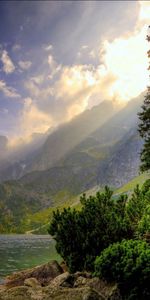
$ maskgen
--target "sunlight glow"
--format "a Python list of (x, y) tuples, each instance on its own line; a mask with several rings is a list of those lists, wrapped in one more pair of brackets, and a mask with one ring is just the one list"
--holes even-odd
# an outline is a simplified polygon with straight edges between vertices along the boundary
[(150, 2), (148, 1), (139, 1), (141, 7), (140, 8), (140, 12), (139, 19), (142, 20), (146, 21), (150, 21)]
[(120, 38), (115, 40), (111, 43), (105, 42), (104, 45), (105, 53), (103, 57), (104, 62), (106, 70), (114, 75), (118, 79), (112, 84), (111, 91), (111, 95), (115, 97), (115, 96), (120, 97), (122, 101), (127, 101), (134, 97), (138, 96), (139, 94), (145, 90), (148, 83), (148, 73), (147, 69), (148, 63), (147, 53), (148, 49), (148, 44), (146, 38), (147, 26), (144, 26), (141, 30), (128, 38)]

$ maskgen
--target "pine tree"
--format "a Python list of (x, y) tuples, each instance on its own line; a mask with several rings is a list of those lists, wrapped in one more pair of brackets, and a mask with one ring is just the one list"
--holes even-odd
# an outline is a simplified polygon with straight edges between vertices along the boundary
[[(141, 164), (140, 168), (142, 172), (150, 170), (150, 86), (148, 86), (147, 91), (147, 93), (145, 97), (143, 106), (142, 107), (142, 111), (138, 114), (139, 116), (140, 121), (141, 121), (139, 125), (139, 131), (140, 135), (144, 140), (144, 144), (143, 148), (141, 152)], [(150, 42), (150, 33), (148, 33), (147, 37), (147, 41)], [(148, 58), (150, 58), (150, 50), (146, 53), (148, 54)], [(149, 66), (148, 70), (150, 70), (150, 63)], [(150, 30), (150, 25), (149, 27), (149, 32)]]

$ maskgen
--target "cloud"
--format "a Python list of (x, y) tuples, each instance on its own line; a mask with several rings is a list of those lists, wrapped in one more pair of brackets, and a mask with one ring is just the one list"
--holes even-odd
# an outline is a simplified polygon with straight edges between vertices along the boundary
[(22, 60), (18, 62), (19, 65), (21, 69), (26, 70), (27, 70), (31, 67), (32, 63), (31, 61), (22, 61)]
[(53, 79), (54, 76), (59, 72), (60, 72), (60, 71), (62, 67), (61, 65), (57, 64), (57, 63), (52, 55), (48, 55), (48, 64), (50, 68), (50, 74), (48, 76), (49, 79)]
[(88, 45), (84, 45), (81, 47), (83, 50), (88, 49)]
[(39, 82), (37, 85), (37, 81), (40, 80), (38, 77), (32, 77), (31, 80), (26, 81), (25, 83), (25, 87), (28, 91), (31, 96), (31, 97), (35, 98), (37, 102), (42, 99), (43, 101), (46, 98), (51, 97), (49, 96), (53, 95), (53, 88), (49, 85), (46, 87), (39, 87)]
[(4, 50), (2, 51), (1, 60), (3, 64), (3, 71), (7, 74), (9, 74), (15, 71), (15, 67), (13, 63), (6, 50)]
[(54, 48), (53, 47), (50, 43), (49, 45), (47, 45), (43, 47), (45, 51), (50, 51)]
[(52, 55), (49, 55), (48, 58), (48, 62), (49, 66), (53, 68), (54, 66), (55, 68), (56, 63)]
[(77, 52), (77, 57), (78, 59), (82, 59), (82, 61), (89, 61), (89, 59), (92, 60), (90, 59), (95, 59), (96, 57), (96, 49), (94, 49), (90, 47), (87, 45), (83, 45), (79, 48), (81, 49)]
[(44, 79), (44, 75), (42, 74), (40, 75), (39, 75), (31, 77), (31, 79), (35, 84), (39, 85), (43, 83)]
[(140, 9), (139, 20), (142, 21), (148, 21), (148, 25), (149, 24), (150, 14), (150, 5), (149, 1), (139, 1), (140, 5)]
[(95, 79), (93, 75), (92, 69), (90, 66), (82, 65), (75, 65), (71, 67), (64, 67), (60, 78), (56, 83), (54, 87), (55, 93), (56, 93), (56, 97), (60, 98), (64, 101), (71, 101), (72, 97), (73, 97), (85, 90), (86, 92), (87, 88), (89, 88), (95, 85)]
[(70, 67), (64, 67), (61, 72), (61, 76), (59, 78), (55, 83), (53, 87), (53, 95), (55, 95), (55, 101), (59, 107), (59, 110), (62, 110), (63, 120), (68, 121), (88, 108), (98, 104), (105, 99), (112, 100), (112, 96), (110, 93), (110, 89), (116, 80), (116, 76), (107, 72), (104, 66), (102, 65), (95, 67), (91, 65), (75, 65)]
[(113, 74), (112, 75), (117, 78), (111, 86), (108, 85), (108, 90), (110, 90), (110, 94), (113, 98), (115, 96), (119, 98), (124, 101), (127, 101), (134, 97), (138, 96), (142, 92), (145, 90), (148, 83), (148, 78), (147, 65), (148, 67), (147, 54), (148, 46), (145, 38), (146, 36), (146, 29), (145, 27), (128, 37), (123, 37), (116, 39), (111, 43), (105, 41), (102, 49), (104, 54), (101, 57), (104, 67), (105, 72), (105, 76)]
[(23, 133), (24, 137), (26, 137), (30, 136), (33, 132), (36, 133), (41, 133), (47, 131), (52, 125), (52, 121), (51, 117), (47, 114), (39, 110), (35, 103), (34, 103), (33, 99), (29, 98), (25, 98), (24, 101), (24, 106), (20, 116), (20, 123), (21, 129)]
[(15, 88), (8, 86), (7, 85), (3, 80), (0, 80), (0, 91), (2, 91), (5, 96), (11, 98), (16, 98), (20, 97), (20, 95), (16, 90)]
[[(44, 64), (38, 69), (41, 71), (34, 74), (25, 81), (25, 86), (28, 97), (25, 99), (23, 108), (20, 119), (20, 126), (22, 133), (26, 136), (30, 135), (34, 132), (45, 132), (49, 127), (58, 125), (63, 122), (68, 121), (88, 108), (98, 104), (104, 100), (116, 101), (124, 103), (137, 96), (145, 90), (148, 82), (148, 78), (147, 65), (148, 67), (147, 54), (148, 44), (146, 40), (146, 27), (139, 14), (138, 21), (133, 31), (120, 37), (110, 41), (104, 39), (99, 48), (99, 53), (96, 48), (86, 46), (80, 47), (80, 53), (92, 58), (88, 63), (84, 64), (80, 62), (70, 65), (60, 65), (51, 53), (44, 53)], [(51, 45), (47, 45), (45, 50), (49, 52), (52, 48)], [(96, 64), (93, 63), (93, 59), (96, 59)], [(140, 4), (142, 8), (146, 4)]]
[(89, 54), (90, 57), (95, 58), (96, 56), (94, 49), (90, 51)]

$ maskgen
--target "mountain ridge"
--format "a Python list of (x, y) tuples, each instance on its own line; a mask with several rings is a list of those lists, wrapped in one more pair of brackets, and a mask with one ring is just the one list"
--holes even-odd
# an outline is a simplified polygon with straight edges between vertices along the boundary
[(138, 121), (137, 114), (140, 108), (142, 101), (142, 96), (131, 103), (113, 116), (101, 126), (91, 133), (60, 159), (57, 162), (57, 163), (46, 170), (35, 170), (25, 175), (16, 181), (9, 181), (0, 185), (0, 211), (2, 215), (2, 224), (10, 223), (8, 231), (19, 227), (24, 228), (28, 227), (25, 219), (30, 215), (35, 214), (45, 209), (50, 209), (58, 205), (66, 203), (77, 195), (98, 185), (101, 189), (106, 184), (114, 188), (118, 188), (129, 181), (137, 175), (140, 161), (140, 153), (142, 145), (142, 141), (139, 136), (137, 130)]

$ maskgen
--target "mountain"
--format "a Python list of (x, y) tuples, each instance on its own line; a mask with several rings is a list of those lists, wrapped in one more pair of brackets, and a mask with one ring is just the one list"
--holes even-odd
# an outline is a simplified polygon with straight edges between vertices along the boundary
[[(36, 154), (43, 145), (46, 140), (47, 137), (50, 132), (48, 130), (48, 132), (44, 134), (36, 133), (32, 134), (28, 143), (24, 142), (25, 141), (21, 138), (17, 146), (11, 147), (9, 145), (9, 141), (5, 137), (0, 137), (0, 182), (12, 179), (17, 179), (24, 175), (26, 166), (26, 164), (30, 162)], [(8, 142), (4, 144), (4, 139)], [(1, 147), (3, 151), (3, 157), (2, 154)]]
[(58, 161), (72, 149), (88, 136), (91, 133), (101, 126), (119, 110), (120, 107), (109, 101), (105, 101), (96, 106), (89, 110), (87, 110), (80, 115), (75, 118), (71, 121), (62, 125), (57, 129), (53, 129), (46, 134), (42, 135), (37, 134), (31, 137), (31, 141), (29, 144), (25, 145), (21, 143), (21, 146), (11, 153), (10, 153), (8, 161), (9, 161), (4, 169), (0, 171), (0, 182), (7, 180), (13, 179), (17, 179), (28, 173), (32, 171), (43, 170), (49, 169), (50, 167), (55, 165), (57, 161)]
[(90, 134), (98, 128), (100, 127), (116, 113), (120, 109), (115, 104), (109, 101), (105, 101), (96, 106), (89, 110), (87, 110), (78, 116), (68, 123), (66, 123), (61, 126), (51, 134), (48, 137), (45, 143), (41, 149), (38, 154), (32, 162), (32, 165), (26, 168), (28, 172), (34, 170), (45, 170), (53, 166), (63, 157)]
[(0, 136), (0, 163), (5, 156), (7, 151), (7, 146), (8, 140), (6, 136)]
[[(46, 149), (47, 145), (56, 149), (59, 145), (56, 162), (46, 170), (36, 170), (24, 175), (23, 177), (16, 181), (10, 181), (0, 185), (0, 207), (2, 231), (6, 228), (8, 232), (20, 229), (24, 232), (32, 226), (31, 222), (27, 225), (26, 219), (31, 220), (31, 214), (41, 216), (41, 210), (46, 214), (54, 207), (70, 202), (77, 195), (96, 186), (102, 187), (106, 184), (116, 188), (126, 183), (138, 174), (138, 170), (140, 159), (140, 153), (142, 145), (142, 141), (139, 137), (137, 130), (138, 118), (137, 113), (140, 109), (143, 98), (139, 97), (130, 102), (121, 110), (113, 115), (104, 123), (104, 116), (103, 122), (98, 128), (95, 124), (96, 130), (90, 131), (90, 134), (85, 135), (86, 130), (84, 130), (84, 138), (79, 138), (77, 144), (77, 139), (74, 147), (70, 146), (64, 147), (68, 131), (72, 133), (71, 137), (73, 141), (74, 132), (72, 128), (80, 129), (76, 119), (60, 128), (61, 135), (58, 130), (51, 134), (45, 143), (38, 154), (40, 159), (41, 150), (45, 153), (43, 149)], [(61, 142), (65, 153), (61, 158), (59, 154), (61, 151)], [(47, 166), (49, 165), (48, 158), (52, 164), (51, 156), (47, 156)], [(83, 124), (81, 116), (78, 120)], [(54, 144), (49, 144), (50, 139)], [(77, 124), (75, 127), (71, 124)], [(41, 168), (41, 160), (39, 165)], [(87, 127), (91, 126), (88, 123)], [(59, 135), (61, 138), (59, 142)], [(55, 141), (54, 137), (57, 137)]]
[(3, 136), (0, 136), (0, 154), (5, 152), (7, 147), (8, 140), (7, 137)]

